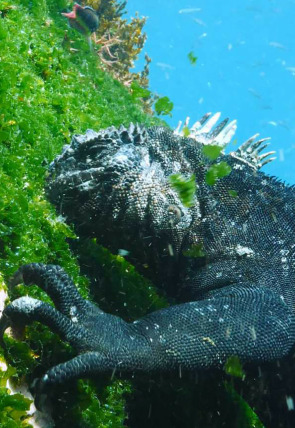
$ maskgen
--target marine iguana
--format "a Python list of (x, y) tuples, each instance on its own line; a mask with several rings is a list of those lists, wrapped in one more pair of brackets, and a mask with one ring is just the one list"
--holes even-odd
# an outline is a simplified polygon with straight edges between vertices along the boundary
[[(163, 127), (146, 128), (137, 124), (117, 129), (113, 127), (97, 132), (88, 129), (85, 135), (76, 135), (51, 165), (48, 179), (47, 192), (49, 198), (69, 223), (73, 223), (78, 234), (96, 238), (113, 251), (123, 248), (129, 251), (131, 259), (139, 270), (147, 271), (157, 286), (163, 289), (175, 304), (165, 309), (151, 313), (132, 323), (127, 323), (119, 317), (105, 313), (92, 303), (82, 298), (67, 274), (60, 267), (52, 265), (31, 264), (21, 267), (12, 280), (12, 285), (20, 282), (36, 284), (45, 290), (52, 299), (56, 308), (30, 297), (22, 297), (15, 300), (5, 308), (1, 321), (1, 337), (10, 324), (27, 324), (37, 320), (44, 323), (73, 345), (78, 354), (74, 359), (50, 368), (37, 383), (37, 390), (40, 394), (48, 388), (75, 378), (87, 377), (104, 372), (124, 371), (141, 372), (195, 370), (223, 366), (228, 357), (235, 355), (243, 362), (259, 363), (281, 358), (290, 353), (295, 342), (294, 285), (294, 222), (295, 190), (258, 170), (269, 158), (270, 153), (261, 155), (265, 140), (256, 141), (256, 136), (250, 139), (237, 151), (228, 155), (221, 154), (218, 161), (225, 160), (232, 168), (231, 173), (212, 186), (207, 185), (205, 176), (212, 163), (204, 154), (203, 145), (210, 143), (225, 145), (235, 132), (235, 121), (228, 124), (226, 120), (216, 126), (219, 116), (207, 114), (195, 124), (188, 138)], [(177, 191), (169, 184), (169, 177), (175, 173), (196, 176), (197, 189), (193, 206), (188, 208), (182, 202)], [(190, 250), (196, 246), (202, 249), (198, 257), (190, 257)]]

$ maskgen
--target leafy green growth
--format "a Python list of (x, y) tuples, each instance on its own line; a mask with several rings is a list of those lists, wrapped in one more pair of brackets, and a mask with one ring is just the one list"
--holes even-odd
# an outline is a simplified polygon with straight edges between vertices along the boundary
[(204, 145), (203, 148), (203, 152), (205, 156), (211, 160), (216, 160), (219, 156), (221, 152), (224, 149), (220, 146), (216, 145)]
[(135, 99), (138, 98), (148, 98), (152, 92), (147, 89), (142, 87), (141, 87), (137, 81), (133, 81), (130, 86), (131, 90), (132, 97)]
[(238, 196), (238, 192), (235, 190), (228, 190), (229, 195), (232, 197), (236, 198)]
[(206, 256), (206, 254), (203, 248), (203, 244), (201, 242), (200, 244), (196, 244), (191, 246), (192, 247), (187, 250), (183, 251), (183, 255), (187, 257), (197, 258)]
[(184, 126), (183, 129), (183, 134), (186, 138), (187, 137), (190, 135), (190, 131), (188, 127), (189, 126)]
[(172, 110), (174, 105), (172, 101), (166, 96), (159, 98), (154, 105), (156, 113), (159, 115), (167, 115), (172, 116), (171, 113)]
[(36, 366), (37, 365), (37, 361), (34, 354), (28, 344), (25, 342), (6, 336), (4, 340), (6, 348), (6, 354), (7, 360), (12, 362), (17, 368), (17, 377), (19, 377), (31, 373)]
[[(1, 19), (0, 36), (1, 63), (0, 68), (0, 96), (3, 100), (0, 117), (0, 270), (7, 279), (20, 265), (33, 262), (60, 264), (73, 278), (83, 296), (88, 297), (88, 280), (80, 275), (77, 260), (70, 251), (68, 239), (75, 240), (75, 234), (47, 201), (44, 194), (45, 178), (49, 163), (58, 155), (74, 133), (82, 133), (88, 128), (100, 129), (113, 125), (128, 125), (131, 121), (151, 125), (161, 122), (145, 114), (140, 100), (134, 99), (128, 89), (99, 68), (101, 60), (89, 50), (88, 43), (79, 33), (75, 33), (75, 43), (70, 43), (74, 30), (68, 29), (66, 21), (59, 12), (68, 5), (65, 0), (9, 0), (0, 2)], [(29, 345), (6, 336), (8, 371), (12, 365), (16, 367), (15, 379), (32, 372), (38, 365), (40, 372), (73, 356), (72, 350), (47, 328), (37, 323), (25, 329), (24, 339), (29, 340)], [(36, 298), (47, 299), (46, 295), (37, 287), (18, 286), (10, 294), (11, 299), (28, 293)], [(106, 412), (109, 418), (103, 428), (114, 427), (118, 403), (109, 403), (109, 409), (102, 405), (101, 413)], [(9, 411), (0, 405), (0, 412), (3, 416), (1, 426), (6, 426), (6, 414), (14, 415), (18, 406), (14, 399), (22, 404), (22, 397), (18, 395), (11, 399)], [(124, 383), (116, 398), (124, 405)], [(98, 421), (92, 427), (102, 427)], [(137, 287), (141, 288), (141, 282), (137, 280)], [(93, 394), (89, 400), (96, 400)]]
[(27, 422), (28, 417), (27, 412), (30, 408), (31, 400), (18, 393), (14, 394), (10, 394), (10, 392), (6, 386), (7, 380), (11, 378), (15, 374), (16, 370), (11, 367), (7, 367), (5, 362), (1, 356), (0, 361), (0, 426), (4, 428), (32, 428), (32, 425)]
[(231, 167), (226, 162), (222, 161), (218, 163), (211, 165), (206, 174), (206, 183), (211, 186), (215, 184), (219, 179), (224, 177), (230, 174), (231, 170)]
[(195, 55), (192, 51), (188, 53), (188, 58), (190, 62), (192, 65), (196, 65), (198, 58), (199, 57), (195, 56)]
[(264, 426), (257, 416), (253, 410), (245, 401), (235, 390), (232, 384), (228, 382), (225, 382), (225, 388), (231, 400), (235, 403), (238, 408), (238, 412), (236, 412), (235, 426), (242, 428), (264, 428)]
[(188, 207), (192, 207), (194, 204), (194, 199), (196, 191), (196, 179), (195, 174), (192, 174), (190, 178), (186, 178), (180, 174), (174, 174), (169, 177), (169, 178), (171, 186), (177, 191), (180, 199), (184, 206)]
[[(126, 418), (125, 411), (125, 400), (131, 392), (131, 386), (128, 381), (116, 380), (110, 385), (105, 388), (101, 402), (97, 396), (97, 388), (90, 380), (86, 381), (79, 380), (78, 385), (79, 399), (78, 404), (75, 410), (76, 416), (80, 423), (80, 426), (91, 427), (105, 427), (109, 426), (109, 421), (112, 420), (112, 426), (117, 427), (122, 427)], [(124, 399), (121, 398), (124, 393)]]
[(242, 380), (245, 376), (242, 365), (239, 358), (236, 356), (231, 356), (226, 361), (224, 369), (226, 373), (232, 376), (242, 378)]

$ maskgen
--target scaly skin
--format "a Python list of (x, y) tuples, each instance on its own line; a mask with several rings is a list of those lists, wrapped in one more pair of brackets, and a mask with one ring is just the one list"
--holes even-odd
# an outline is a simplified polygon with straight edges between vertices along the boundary
[[(58, 266), (35, 264), (23, 266), (15, 275), (13, 283), (37, 284), (49, 294), (57, 309), (29, 297), (19, 298), (6, 307), (1, 322), (2, 335), (7, 326), (15, 323), (27, 324), (37, 320), (47, 325), (75, 348), (78, 354), (74, 359), (50, 369), (38, 382), (38, 393), (74, 378), (88, 377), (94, 374), (116, 371), (137, 372), (192, 370), (223, 366), (229, 356), (236, 355), (244, 362), (259, 363), (281, 358), (289, 353), (295, 342), (294, 291), (294, 222), (295, 190), (258, 171), (265, 155), (259, 155), (262, 142), (254, 143), (250, 140), (234, 154), (220, 156), (232, 167), (232, 172), (213, 186), (207, 185), (205, 175), (212, 163), (203, 155), (203, 145), (209, 142), (223, 143), (232, 128), (224, 122), (214, 129), (205, 126), (208, 116), (200, 121), (200, 130), (193, 133), (193, 138), (186, 138), (160, 127), (146, 129), (139, 126), (112, 128), (100, 132), (88, 131), (85, 135), (73, 137), (72, 142), (51, 165), (47, 189), (48, 196), (81, 236), (94, 237), (113, 251), (123, 248), (129, 251), (131, 261), (141, 270), (143, 265), (148, 266), (148, 273), (159, 288), (163, 288), (178, 304), (150, 314), (133, 323), (127, 323), (118, 317), (105, 313), (89, 301), (83, 300), (65, 272)], [(170, 186), (169, 177), (173, 173), (196, 174), (197, 191), (193, 207), (185, 207), (176, 191)], [(189, 257), (187, 252), (197, 244), (203, 250), (199, 257)], [(231, 189), (238, 194), (232, 197)]]

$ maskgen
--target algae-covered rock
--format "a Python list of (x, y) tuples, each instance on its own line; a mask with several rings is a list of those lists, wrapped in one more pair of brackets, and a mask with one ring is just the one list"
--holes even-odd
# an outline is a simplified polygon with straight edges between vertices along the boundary
[[(0, 140), (0, 176), (1, 182), (0, 199), (0, 268), (6, 281), (20, 265), (33, 261), (61, 264), (75, 279), (80, 291), (85, 297), (88, 293), (88, 279), (79, 275), (79, 268), (76, 259), (70, 251), (67, 238), (75, 239), (74, 233), (56, 213), (45, 198), (43, 188), (48, 164), (57, 155), (73, 133), (83, 132), (89, 127), (101, 128), (113, 124), (136, 122), (153, 123), (154, 119), (146, 116), (142, 111), (141, 102), (133, 100), (129, 91), (99, 68), (99, 59), (89, 51), (89, 46), (82, 36), (76, 35), (70, 46), (74, 45), (75, 52), (67, 44), (69, 31), (66, 22), (60, 14), (68, 5), (66, 1), (16, 1), (0, 1), (0, 46), (1, 54), (0, 77), (1, 117)], [(6, 337), (8, 373), (14, 367), (13, 378), (19, 379), (35, 370), (41, 372), (59, 358), (64, 359), (73, 352), (45, 328), (34, 326), (26, 330), (24, 337), (30, 341), (30, 346)], [(89, 416), (91, 407), (98, 405), (94, 386), (76, 388), (76, 401), (54, 416), (57, 420), (67, 413), (72, 414), (80, 395), (88, 406), (72, 419), (82, 426), (114, 426), (124, 419), (124, 393), (130, 390), (129, 383), (120, 382), (120, 389), (115, 380), (114, 387), (111, 382), (104, 394), (99, 415), (95, 421)], [(14, 416), (14, 408), (21, 419), (29, 406), (27, 401), (18, 394), (9, 400), (9, 414)], [(28, 293), (22, 286), (9, 295), (13, 298)], [(39, 298), (46, 298), (37, 287), (31, 287), (30, 294)], [(3, 400), (1, 427), (14, 426), (4, 419), (5, 407)], [(3, 394), (8, 397), (6, 388)], [(114, 396), (114, 409), (112, 404)]]

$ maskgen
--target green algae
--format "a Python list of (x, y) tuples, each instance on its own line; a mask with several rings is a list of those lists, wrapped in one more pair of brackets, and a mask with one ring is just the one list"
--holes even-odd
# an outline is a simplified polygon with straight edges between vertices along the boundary
[(197, 186), (196, 185), (196, 178), (195, 174), (193, 174), (188, 178), (185, 177), (180, 174), (174, 174), (169, 177), (171, 186), (172, 187), (176, 190), (181, 201), (186, 207), (192, 207), (194, 204), (194, 199), (196, 191)]
[[(157, 121), (143, 113), (140, 100), (135, 99), (121, 84), (99, 69), (98, 59), (89, 49), (87, 42), (76, 33), (73, 45), (68, 43), (68, 30), (66, 22), (60, 15), (61, 9), (68, 5), (63, 1), (0, 1), (0, 11), (4, 11), (0, 20), (0, 95), (2, 102), (0, 120), (0, 270), (6, 280), (22, 264), (33, 262), (53, 263), (60, 264), (73, 278), (83, 296), (88, 296), (88, 280), (80, 275), (77, 261), (71, 252), (66, 239), (75, 237), (72, 230), (47, 202), (44, 193), (44, 183), (48, 165), (61, 150), (62, 146), (69, 142), (72, 134), (85, 132), (87, 128), (101, 129), (111, 125), (128, 125), (131, 121), (151, 125)], [(24, 334), (29, 344), (6, 337), (6, 359), (16, 369), (15, 378), (27, 375), (36, 367), (45, 369), (73, 356), (73, 351), (46, 328), (37, 324), (27, 328)], [(117, 389), (116, 404), (112, 410), (112, 389), (106, 396), (109, 401), (108, 409), (102, 404), (99, 417), (106, 413), (104, 425), (99, 425), (98, 418), (90, 426), (118, 426), (118, 419), (123, 420), (124, 392), (130, 390), (130, 385), (122, 383), (121, 389)], [(12, 299), (28, 293), (33, 297), (48, 300), (47, 296), (37, 287), (18, 286), (10, 295)], [(0, 413), (5, 416), (7, 400), (15, 411), (22, 400), (19, 395), (10, 397), (6, 392), (1, 391), (7, 398), (0, 401)], [(89, 407), (95, 406), (96, 396), (89, 394)], [(6, 426), (3, 419), (1, 426)], [(74, 45), (75, 51), (70, 50)]]
[(211, 144), (209, 145), (204, 145), (202, 150), (204, 155), (210, 159), (211, 160), (216, 160), (219, 156), (220, 155), (223, 148), (222, 146), (214, 145), (215, 144)]
[(193, 51), (190, 51), (187, 56), (189, 60), (190, 64), (195, 66), (197, 63), (198, 58), (194, 53)]
[(225, 372), (230, 375), (235, 377), (244, 378), (245, 376), (242, 365), (239, 358), (236, 356), (232, 356), (227, 359), (227, 360), (224, 367)]
[(160, 97), (156, 102), (154, 108), (155, 106), (155, 110), (158, 115), (167, 115), (172, 116), (171, 112), (174, 106), (173, 102), (166, 96), (162, 97)]
[(202, 243), (193, 245), (188, 249), (183, 251), (183, 255), (186, 257), (197, 258), (205, 257), (206, 255), (205, 250), (204, 252), (203, 244)]
[(130, 382), (119, 380), (114, 380), (111, 385), (106, 386), (99, 396), (98, 399), (96, 385), (90, 381), (79, 381), (78, 385), (79, 395), (79, 401), (76, 410), (76, 414), (78, 418), (80, 416), (83, 423), (83, 427), (96, 427), (99, 420), (99, 428), (110, 427), (110, 421), (112, 421), (112, 427), (118, 427), (123, 425), (122, 422), (126, 417), (125, 412), (125, 403), (122, 399), (122, 395), (126, 396), (131, 393), (132, 390)]
[(264, 426), (258, 417), (250, 406), (246, 402), (236, 391), (233, 386), (230, 382), (225, 382), (225, 389), (228, 394), (231, 401), (236, 405), (235, 420), (235, 426), (241, 428), (264, 428)]
[(210, 166), (206, 174), (205, 180), (208, 185), (212, 186), (220, 179), (230, 174), (231, 170), (230, 166), (227, 162), (221, 161)]
[(4, 359), (2, 355), (0, 355), (0, 426), (4, 428), (30, 428), (33, 426), (27, 422), (28, 417), (27, 413), (30, 407), (32, 401), (19, 393), (10, 394), (10, 390), (7, 386), (7, 381), (15, 375), (16, 371), (13, 367), (7, 366)]

